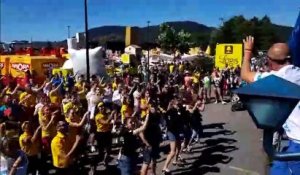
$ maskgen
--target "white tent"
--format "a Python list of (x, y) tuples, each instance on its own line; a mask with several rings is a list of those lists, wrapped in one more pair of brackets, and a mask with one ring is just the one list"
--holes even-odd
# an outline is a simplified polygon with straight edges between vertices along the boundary
[(174, 60), (174, 56), (168, 54), (160, 53), (159, 58), (161, 59), (159, 60), (168, 61), (173, 61)]
[(182, 61), (192, 61), (197, 58), (198, 58), (198, 55), (191, 55), (185, 54), (181, 57)]

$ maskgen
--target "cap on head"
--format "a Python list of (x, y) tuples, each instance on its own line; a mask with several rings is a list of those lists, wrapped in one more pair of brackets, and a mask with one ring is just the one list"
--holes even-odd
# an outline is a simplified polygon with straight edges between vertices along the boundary
[(97, 107), (101, 107), (105, 104), (103, 102), (99, 102), (101, 103), (98, 103)]
[(287, 59), (288, 57), (289, 59), (289, 48), (287, 44), (285, 43), (276, 43), (271, 46), (271, 47), (268, 51), (268, 55), (272, 60), (277, 61), (283, 61)]

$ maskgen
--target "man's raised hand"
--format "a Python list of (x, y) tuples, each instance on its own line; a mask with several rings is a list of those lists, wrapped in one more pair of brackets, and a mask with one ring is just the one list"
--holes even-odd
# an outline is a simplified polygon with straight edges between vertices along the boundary
[(254, 37), (250, 36), (247, 36), (246, 39), (243, 40), (244, 47), (244, 51), (252, 51), (252, 50), (254, 46)]

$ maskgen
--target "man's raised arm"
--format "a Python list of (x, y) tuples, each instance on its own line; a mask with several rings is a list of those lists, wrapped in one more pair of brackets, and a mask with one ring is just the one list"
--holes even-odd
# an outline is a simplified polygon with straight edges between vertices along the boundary
[(256, 74), (256, 72), (252, 72), (251, 70), (251, 66), (250, 62), (251, 62), (252, 53), (254, 42), (254, 37), (250, 36), (249, 36), (245, 39), (243, 40), (244, 46), (244, 57), (241, 70), (241, 78), (245, 81), (249, 83), (254, 82), (254, 78)]

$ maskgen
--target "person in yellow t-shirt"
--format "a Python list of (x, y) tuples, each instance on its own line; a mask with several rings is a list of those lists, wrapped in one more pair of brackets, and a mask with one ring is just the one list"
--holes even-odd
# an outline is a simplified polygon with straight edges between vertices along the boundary
[(85, 97), (86, 97), (87, 90), (86, 85), (81, 76), (80, 78), (79, 76), (78, 80), (75, 85), (76, 90), (80, 100), (80, 102), (85, 110), (86, 108), (87, 110), (87, 101)]
[(173, 73), (174, 71), (174, 64), (173, 63), (169, 65), (169, 73)]
[(67, 114), (65, 119), (66, 121), (69, 125), (69, 133), (68, 135), (71, 143), (74, 143), (76, 139), (76, 135), (81, 135), (81, 130), (83, 125), (84, 125), (89, 114), (87, 111), (81, 119), (76, 113), (75, 109), (72, 108), (68, 110)]
[(19, 104), (22, 105), (27, 108), (33, 108), (35, 105), (36, 101), (36, 97), (34, 93), (33, 92), (30, 87), (26, 86), (25, 88), (25, 92), (21, 93), (19, 96)]
[(112, 87), (113, 91), (117, 90), (118, 86), (118, 82), (117, 77), (114, 77), (112, 84)]
[(150, 105), (149, 104), (150, 97), (149, 96), (149, 91), (146, 91), (146, 93), (145, 91), (143, 95), (142, 93), (142, 97), (140, 102), (141, 114), (141, 119), (144, 120), (145, 120), (145, 118), (147, 115), (148, 114)]
[(40, 163), (39, 164), (40, 161), (38, 157), (38, 154), (41, 153), (41, 146), (39, 140), (39, 136), (41, 129), (41, 127), (38, 127), (34, 133), (33, 131), (33, 127), (30, 123), (29, 121), (24, 121), (21, 127), (23, 131), (19, 138), (19, 143), (21, 150), (25, 152), (27, 156), (29, 162), (27, 172), (27, 174), (31, 173), (32, 174), (36, 174), (37, 170), (38, 171)]
[(181, 62), (178, 67), (179, 72), (183, 73), (185, 68), (183, 63)]
[(125, 118), (130, 117), (132, 116), (133, 112), (133, 108), (130, 106), (131, 102), (129, 97), (126, 97), (123, 102), (122, 106), (121, 107), (121, 117), (122, 123), (124, 123)]
[(34, 108), (36, 104), (36, 92), (33, 91), (29, 85), (26, 85), (25, 90), (25, 92), (24, 92), (19, 95), (19, 104), (24, 107), (23, 108), (25, 112), (22, 116), (20, 120), (20, 121), (24, 121), (31, 120), (32, 114), (34, 112)]
[(99, 159), (102, 161), (103, 159), (106, 166), (108, 162), (108, 158), (111, 150), (112, 140), (112, 136), (111, 129), (112, 129), (111, 125), (111, 121), (113, 118), (115, 114), (115, 111), (113, 111), (109, 117), (107, 116), (103, 102), (100, 102), (97, 107), (99, 111), (95, 117), (96, 129), (97, 127), (96, 131), (97, 131), (95, 136), (98, 144), (99, 155)]
[(79, 112), (81, 106), (80, 105), (77, 101), (78, 101), (76, 97), (76, 95), (72, 95), (70, 101), (63, 104), (63, 113), (66, 114), (67, 114), (67, 111), (72, 108), (73, 109), (75, 109), (75, 112)]
[(49, 96), (51, 103), (55, 105), (56, 106), (60, 106), (60, 105), (62, 101), (61, 94), (59, 92), (60, 89), (63, 84), (63, 82), (60, 83), (60, 84), (56, 86), (54, 85), (53, 84), (49, 93)]
[(193, 83), (196, 84), (200, 83), (199, 82), (200, 77), (200, 73), (199, 72), (195, 72), (194, 74), (193, 72), (192, 80), (193, 78)]
[(57, 117), (57, 111), (53, 112), (51, 112), (50, 106), (46, 105), (42, 108), (42, 115), (40, 119), (39, 117), (39, 121), (42, 131), (42, 136), (41, 134), (42, 140), (42, 147), (44, 152), (49, 153), (50, 153), (50, 144), (52, 139), (55, 135), (56, 134), (55, 125), (56, 121), (55, 120)]
[(56, 128), (57, 132), (56, 136), (53, 139), (51, 143), (52, 158), (53, 162), (53, 166), (55, 167), (56, 173), (58, 175), (63, 175), (76, 174), (76, 167), (72, 166), (74, 161), (76, 148), (77, 148), (81, 139), (81, 137), (77, 135), (74, 143), (73, 144), (69, 141), (68, 132), (68, 125), (67, 123), (63, 121), (59, 121)]
[(0, 96), (2, 97), (6, 94), (12, 95), (14, 97), (18, 97), (17, 95), (19, 94), (17, 93), (20, 86), (18, 83), (14, 89), (12, 84), (9, 84), (9, 85), (5, 87), (2, 91)]

